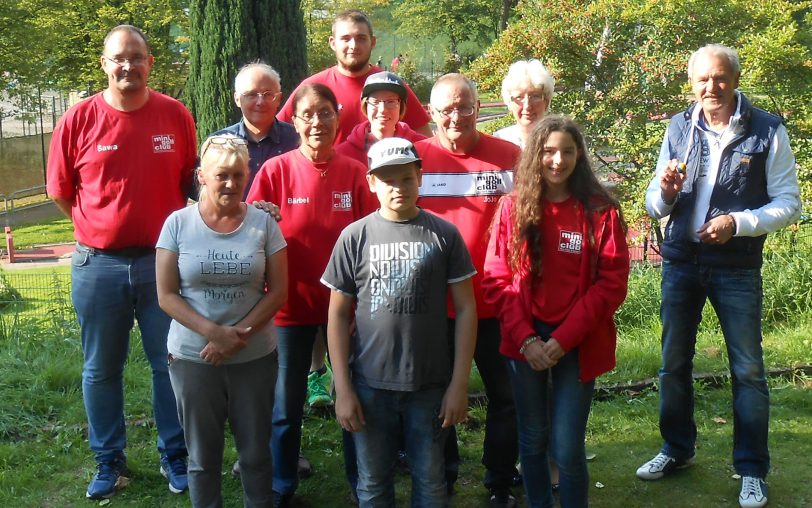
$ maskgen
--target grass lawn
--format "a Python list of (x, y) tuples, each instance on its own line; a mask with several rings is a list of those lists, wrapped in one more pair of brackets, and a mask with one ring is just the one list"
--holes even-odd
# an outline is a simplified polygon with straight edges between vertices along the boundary
[[(150, 401), (150, 375), (137, 332), (132, 334), (130, 358), (125, 374), (130, 484), (108, 502), (85, 501), (84, 492), (95, 468), (86, 442), (86, 424), (81, 395), (81, 348), (66, 289), (49, 277), (53, 269), (25, 270), (25, 276), (39, 276), (51, 290), (45, 297), (20, 288), (23, 297), (38, 299), (34, 304), (0, 312), (0, 506), (60, 507), (85, 506), (188, 507), (188, 495), (171, 495), (159, 471)], [(717, 387), (696, 383), (696, 417), (699, 433), (696, 465), (665, 480), (647, 483), (634, 478), (635, 468), (655, 454), (660, 444), (657, 422), (658, 395), (649, 389), (595, 401), (589, 427), (587, 448), (598, 455), (590, 464), (592, 507), (736, 507), (738, 487), (731, 465), (732, 425), (730, 385), (724, 380)], [(812, 484), (802, 480), (809, 477), (809, 458), (812, 454), (812, 379), (801, 374), (772, 378), (770, 507), (812, 507)], [(660, 359), (656, 280), (649, 273), (633, 279), (634, 288), (621, 314), (617, 369), (600, 379), (602, 385), (633, 382), (655, 377)], [(339, 427), (329, 412), (309, 413), (304, 424), (303, 450), (316, 469), (314, 476), (301, 482), (295, 507), (348, 507), (348, 489), (344, 478)], [(765, 322), (764, 349), (768, 369), (812, 364), (812, 320), (808, 311), (799, 314), (779, 311), (791, 319)], [(486, 492), (481, 485), (483, 469), (480, 463), (485, 411), (475, 403), (469, 421), (458, 430), (463, 464), (452, 507), (488, 507)], [(710, 314), (704, 318), (697, 345), (696, 372), (726, 373), (728, 364), (718, 325)], [(227, 446), (222, 478), (226, 507), (242, 506), (240, 484), (228, 472), (237, 455), (230, 440)], [(408, 506), (408, 477), (398, 475), (399, 504)], [(791, 278), (802, 289), (809, 287), (807, 272), (794, 270)], [(481, 383), (475, 373), (471, 381), (471, 392), (481, 392)], [(66, 274), (70, 267), (59, 267), (57, 273)], [(13, 282), (17, 273), (4, 273)]]
[(13, 231), (14, 237), (14, 244), (16, 249), (23, 249), (32, 247), (36, 245), (70, 242), (74, 242), (73, 229), (73, 225), (69, 219), (62, 217), (35, 224), (32, 224), (15, 227)]

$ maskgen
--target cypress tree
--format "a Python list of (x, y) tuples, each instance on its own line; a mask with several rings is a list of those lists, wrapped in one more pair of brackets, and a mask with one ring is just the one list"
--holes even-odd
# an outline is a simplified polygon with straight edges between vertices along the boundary
[(307, 71), (305, 33), (299, 0), (191, 0), (190, 5), (190, 72), (185, 91), (185, 102), (196, 119), (198, 138), (203, 139), (210, 133), (234, 123), (241, 117), (233, 101), (233, 84), (237, 71), (246, 63), (260, 59), (274, 67), (281, 75), (283, 92), (289, 93), (305, 76)]

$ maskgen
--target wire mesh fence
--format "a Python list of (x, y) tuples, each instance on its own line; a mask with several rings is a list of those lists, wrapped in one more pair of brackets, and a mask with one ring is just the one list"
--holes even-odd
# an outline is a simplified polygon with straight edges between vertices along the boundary
[(69, 323), (75, 321), (75, 315), (70, 296), (70, 273), (29, 273), (1, 272), (0, 277), (0, 319), (11, 320), (16, 322), (31, 321), (50, 321), (56, 323)]

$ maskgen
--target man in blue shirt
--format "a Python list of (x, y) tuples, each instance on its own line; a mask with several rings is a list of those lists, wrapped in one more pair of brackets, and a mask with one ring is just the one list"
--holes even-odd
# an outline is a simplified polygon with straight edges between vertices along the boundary
[(236, 76), (234, 98), (236, 104), (242, 112), (243, 117), (238, 123), (216, 132), (213, 135), (230, 133), (248, 141), (250, 177), (245, 190), (246, 196), (255, 176), (264, 162), (273, 157), (292, 150), (298, 146), (299, 136), (291, 124), (279, 121), (275, 118), (281, 99), (281, 81), (279, 75), (270, 65), (259, 61), (243, 66)]

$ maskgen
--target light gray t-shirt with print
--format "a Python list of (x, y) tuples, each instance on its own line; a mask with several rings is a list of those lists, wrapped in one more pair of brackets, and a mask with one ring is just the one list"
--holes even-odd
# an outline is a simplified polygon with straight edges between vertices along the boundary
[(447, 304), (448, 286), (474, 276), (476, 272), (462, 237), (454, 225), (422, 209), (416, 218), (403, 222), (388, 221), (376, 212), (346, 227), (338, 240), (322, 279), (322, 284), (357, 298), (356, 318), (357, 334), (351, 345), (350, 365), (354, 377), (360, 377), (372, 388), (401, 391), (413, 391), (446, 386), (450, 380), (452, 363), (447, 333)]
[[(241, 226), (229, 233), (219, 233), (206, 226), (196, 204), (172, 213), (166, 220), (157, 243), (157, 247), (177, 253), (181, 295), (199, 314), (219, 324), (232, 325), (240, 321), (264, 295), (266, 258), (286, 247), (286, 243), (276, 221), (268, 214), (249, 205)], [(203, 336), (173, 320), (168, 335), (168, 352), (174, 356), (186, 360), (205, 363), (198, 355), (208, 342)], [(268, 324), (251, 336), (246, 347), (224, 362), (228, 364), (242, 363), (257, 359), (272, 352), (276, 346), (276, 332), (271, 319)]]

